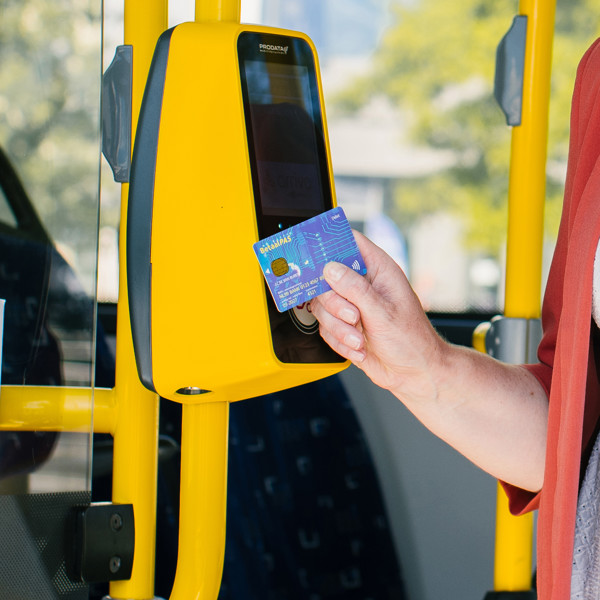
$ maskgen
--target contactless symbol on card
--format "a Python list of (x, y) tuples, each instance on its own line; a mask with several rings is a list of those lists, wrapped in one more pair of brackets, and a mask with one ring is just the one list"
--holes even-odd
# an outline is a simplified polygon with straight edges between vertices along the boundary
[(323, 277), (323, 267), (330, 261), (340, 262), (362, 274), (366, 274), (366, 267), (355, 241), (351, 228), (342, 209), (337, 207), (274, 235), (255, 243), (253, 247), (278, 310), (283, 312), (301, 304), (331, 289)]

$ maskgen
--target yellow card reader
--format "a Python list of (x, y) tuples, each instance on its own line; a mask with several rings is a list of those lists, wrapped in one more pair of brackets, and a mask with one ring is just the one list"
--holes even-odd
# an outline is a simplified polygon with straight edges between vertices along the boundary
[(336, 206), (320, 80), (315, 48), (305, 34), (237, 23), (185, 23), (164, 32), (157, 44), (141, 107), (132, 160), (127, 222), (127, 279), (134, 348), (139, 377), (146, 387), (166, 398), (182, 402), (233, 401), (277, 391), (328, 376), (343, 369), (348, 363), (322, 342), (317, 323), (306, 304), (281, 313), (276, 309), (253, 252), (254, 243)]

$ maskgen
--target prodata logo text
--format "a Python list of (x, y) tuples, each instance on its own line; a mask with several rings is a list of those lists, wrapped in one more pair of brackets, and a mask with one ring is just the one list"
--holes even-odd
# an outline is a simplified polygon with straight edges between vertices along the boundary
[(261, 43), (259, 47), (260, 52), (267, 53), (287, 55), (289, 46), (285, 46), (265, 44)]

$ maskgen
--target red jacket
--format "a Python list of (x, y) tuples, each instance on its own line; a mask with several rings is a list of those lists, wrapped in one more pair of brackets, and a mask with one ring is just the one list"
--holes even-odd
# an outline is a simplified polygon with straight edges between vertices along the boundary
[(526, 366), (541, 382), (549, 396), (549, 420), (545, 476), (542, 490), (537, 496), (506, 485), (513, 512), (520, 513), (539, 508), (538, 531), (538, 595), (540, 600), (569, 600), (570, 594), (571, 570), (577, 500), (583, 452), (589, 443), (600, 414), (600, 384), (594, 348), (591, 336), (591, 311), (594, 256), (600, 234), (600, 39), (584, 55), (578, 68), (572, 104), (570, 146), (563, 212), (557, 243), (542, 309), (544, 335), (538, 351), (539, 364)]

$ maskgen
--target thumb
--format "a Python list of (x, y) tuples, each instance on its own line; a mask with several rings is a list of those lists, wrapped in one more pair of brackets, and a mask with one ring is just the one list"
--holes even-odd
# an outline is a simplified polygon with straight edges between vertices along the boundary
[(325, 265), (323, 272), (325, 280), (336, 293), (344, 298), (357, 307), (361, 312), (375, 308), (376, 299), (374, 291), (371, 284), (366, 278), (347, 266), (337, 262), (330, 262)]

